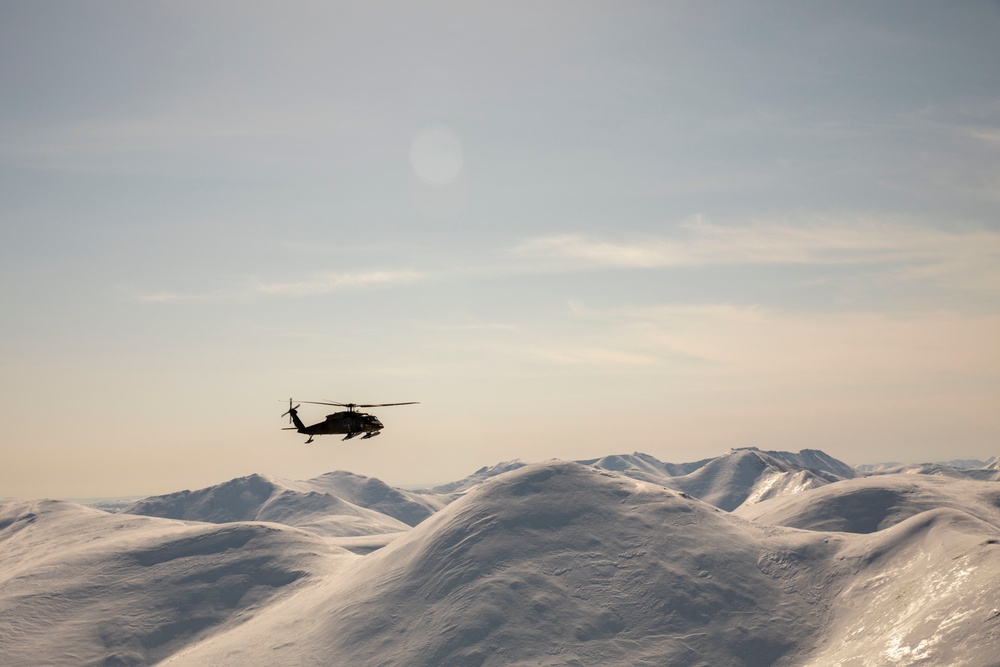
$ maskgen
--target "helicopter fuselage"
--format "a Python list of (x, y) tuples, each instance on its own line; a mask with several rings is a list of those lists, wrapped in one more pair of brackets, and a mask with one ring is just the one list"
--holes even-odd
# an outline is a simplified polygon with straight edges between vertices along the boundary
[(367, 439), (379, 435), (384, 426), (378, 418), (371, 414), (355, 411), (344, 411), (331, 414), (326, 416), (325, 420), (311, 425), (306, 425), (297, 417), (297, 412), (293, 410), (290, 414), (296, 427), (296, 431), (310, 436), (310, 442), (313, 436), (333, 434), (346, 434), (345, 440), (364, 434), (361, 439)]
[(367, 413), (352, 411), (344, 411), (327, 415), (324, 421), (307, 427), (313, 434), (354, 434), (362, 432), (370, 434), (376, 434), (384, 427), (380, 420), (373, 415)]

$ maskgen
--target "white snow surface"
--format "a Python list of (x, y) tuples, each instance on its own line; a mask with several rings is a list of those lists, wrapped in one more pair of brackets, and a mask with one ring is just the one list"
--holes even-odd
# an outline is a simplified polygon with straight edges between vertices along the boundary
[(859, 472), (866, 474), (895, 474), (899, 473), (933, 475), (944, 475), (956, 477), (966, 477), (977, 479), (1000, 481), (1000, 477), (997, 473), (1000, 469), (1000, 457), (993, 457), (986, 461), (974, 459), (959, 459), (941, 462), (923, 463), (910, 463), (906, 464), (895, 462), (862, 465), (858, 467)]
[(755, 447), (738, 448), (716, 458), (680, 465), (664, 463), (646, 454), (618, 455), (578, 462), (607, 470), (611, 470), (636, 479), (653, 482), (682, 491), (727, 511), (731, 511), (745, 504), (752, 504), (768, 498), (794, 493), (844, 479), (854, 477), (857, 473), (850, 466), (816, 450), (804, 450), (798, 453), (782, 452), (764, 452)]
[[(349, 538), (402, 532), (426, 518), (446, 503), (444, 499), (416, 494), (388, 486), (380, 480), (337, 470), (310, 480), (292, 481), (255, 474), (196, 491), (186, 491), (144, 499), (123, 509), (124, 513), (215, 523), (234, 521), (270, 521), (298, 527), (320, 535)], [(346, 545), (352, 540), (342, 540)]]
[(843, 479), (831, 457), (740, 449), (711, 460), (677, 466), (640, 454), (611, 456), (584, 462), (507, 463), (483, 469), (452, 487), (418, 493), (393, 489), (376, 480), (340, 471), (302, 482), (251, 476), (201, 490), (148, 499), (129, 509), (177, 517), (118, 515), (59, 501), (0, 500), (0, 665), (410, 665), (704, 665), (845, 667), (1000, 665), (1000, 483), (971, 476), (894, 474)]
[(151, 665), (213, 632), (237, 626), (265, 606), (294, 591), (318, 572), (332, 570), (350, 554), (314, 534), (274, 524), (250, 523), (205, 524), (113, 514), (67, 502), (0, 500), (0, 663), (6, 667), (18, 665)]
[(886, 529), (909, 518), (934, 509), (945, 508), (963, 512), (993, 525), (1000, 526), (1000, 484), (951, 477), (895, 474), (853, 479), (811, 490), (807, 493), (788, 495), (754, 505), (745, 505), (735, 510), (734, 515), (760, 523), (813, 530), (838, 531), (854, 533), (870, 533)]

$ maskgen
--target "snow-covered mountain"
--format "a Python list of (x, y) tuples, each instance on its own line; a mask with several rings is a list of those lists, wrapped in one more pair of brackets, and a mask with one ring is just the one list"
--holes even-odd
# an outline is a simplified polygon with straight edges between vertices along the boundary
[(266, 521), (299, 527), (321, 535), (337, 537), (384, 534), (404, 531), (428, 517), (446, 501), (434, 503), (430, 498), (390, 487), (380, 480), (339, 471), (304, 481), (290, 481), (254, 474), (195, 491), (184, 491), (145, 499), (122, 509), (123, 513), (216, 523), (236, 521)]
[[(796, 666), (997, 665), (1000, 646), (1000, 483), (965, 476), (893, 474), (854, 478), (836, 473), (839, 462), (820, 452), (781, 453), (741, 448), (710, 460), (675, 466), (641, 454), (611, 456), (582, 462), (508, 463), (482, 469), (463, 481), (421, 493), (393, 489), (377, 480), (339, 472), (300, 482), (252, 476), (196, 491), (148, 499), (131, 509), (172, 515), (176, 518), (110, 514), (65, 502), (0, 500), (0, 665), (158, 664), (163, 665), (566, 665), (571, 664)], [(367, 548), (342, 549), (345, 540), (367, 541)]]
[(664, 463), (646, 454), (618, 455), (578, 462), (606, 470), (614, 471), (635, 479), (651, 482), (682, 491), (722, 509), (730, 511), (744, 504), (752, 504), (768, 498), (794, 493), (856, 476), (857, 472), (846, 464), (816, 450), (804, 450), (798, 453), (784, 452), (764, 452), (755, 447), (734, 449), (721, 456), (692, 463), (680, 464)]
[(878, 467), (867, 472), (870, 475), (891, 475), (900, 474), (938, 476), (945, 476), (963, 479), (975, 479), (987, 481), (993, 481), (1000, 480), (1000, 468), (986, 467), (972, 468), (956, 467), (940, 463), (924, 463), (920, 464), (901, 464), (892, 466)]
[(512, 460), (481, 468), (463, 479), (428, 489), (423, 492), (433, 495), (450, 495), (452, 499), (487, 480), (498, 475), (523, 467), (528, 464), (520, 460)]
[(776, 496), (793, 494), (843, 479), (832, 473), (816, 469), (806, 469), (753, 448), (734, 450), (709, 462), (689, 475), (672, 480), (676, 487), (719, 508), (730, 511), (745, 504), (752, 504)]
[[(243, 627), (215, 638), (165, 663), (171, 665), (250, 665), (262, 655), (280, 664), (311, 664), (319, 656), (336, 656), (336, 665), (644, 665), (764, 665), (811, 648), (824, 627), (815, 607), (829, 596), (828, 568), (840, 543), (793, 531), (780, 531), (737, 520), (711, 506), (668, 489), (574, 463), (552, 462), (525, 466), (474, 489), (384, 549), (365, 557), (350, 573), (300, 595), (281, 609), (261, 614)], [(815, 569), (782, 569), (786, 554), (803, 552), (817, 562)]]
[(241, 624), (259, 610), (297, 589), (316, 572), (333, 569), (350, 554), (312, 533), (273, 524), (233, 523), (217, 525), (113, 514), (67, 502), (0, 500), (0, 663), (6, 667), (48, 665), (149, 665), (163, 659), (212, 633)]
[[(526, 462), (515, 460), (484, 467), (461, 480), (429, 489), (408, 491), (391, 487), (380, 480), (339, 470), (309, 480), (293, 481), (254, 474), (202, 489), (151, 497), (134, 503), (121, 510), (125, 513), (216, 523), (236, 521), (269, 521), (299, 527), (330, 537), (349, 537), (397, 533), (417, 524), (464, 493), (494, 477), (526, 466)], [(821, 452), (763, 452), (755, 448), (741, 448), (716, 458), (681, 464), (666, 463), (646, 454), (616, 455), (578, 462), (682, 491), (728, 511), (742, 505), (855, 476), (851, 467)]]
[(752, 505), (741, 506), (732, 514), (758, 523), (821, 531), (837, 531), (855, 533), (872, 533), (886, 529), (925, 512), (943, 508), (959, 511), (1000, 528), (1000, 484), (933, 476), (895, 474), (859, 478), (809, 490), (794, 496), (788, 495)]
[(993, 457), (985, 461), (977, 459), (957, 459), (948, 461), (921, 463), (908, 463), (890, 462), (874, 464), (864, 464), (857, 467), (858, 471), (863, 474), (890, 474), (905, 473), (912, 474), (945, 475), (956, 477), (968, 477), (976, 479), (1000, 479), (982, 471), (987, 470), (1000, 470), (1000, 457)]
[[(858, 476), (858, 470), (851, 466), (819, 450), (809, 449), (804, 449), (796, 453), (784, 451), (764, 451), (763, 453), (804, 469), (830, 473), (842, 479), (848, 479)], [(756, 450), (752, 447), (744, 449)]]
[(712, 461), (712, 457), (697, 462), (678, 464), (666, 463), (646, 454), (637, 452), (630, 455), (613, 455), (595, 459), (577, 461), (585, 465), (590, 465), (601, 469), (619, 472), (633, 478), (668, 485), (671, 478), (688, 475)]

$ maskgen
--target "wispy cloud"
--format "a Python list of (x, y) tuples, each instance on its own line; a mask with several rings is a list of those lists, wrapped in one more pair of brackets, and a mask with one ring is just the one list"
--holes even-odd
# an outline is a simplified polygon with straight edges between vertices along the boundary
[(487, 332), (491, 331), (508, 332), (515, 332), (521, 328), (516, 325), (502, 322), (480, 321), (466, 321), (462, 322), (423, 322), (415, 325), (426, 330), (444, 332)]
[(248, 293), (218, 291), (197, 293), (184, 293), (169, 291), (143, 292), (132, 289), (126, 290), (135, 300), (146, 303), (165, 303), (233, 301), (247, 298)]
[(222, 290), (184, 293), (171, 291), (141, 292), (132, 289), (128, 290), (132, 297), (139, 301), (149, 303), (205, 302), (238, 301), (267, 296), (292, 297), (317, 296), (345, 290), (408, 284), (423, 280), (427, 277), (426, 273), (408, 270), (394, 271), (383, 271), (351, 272), (325, 272), (316, 274), (301, 280), (285, 282), (260, 283), (253, 287), (240, 290)]
[(737, 265), (893, 265), (892, 275), (900, 279), (933, 279), (947, 282), (953, 287), (977, 291), (1000, 291), (1000, 233), (988, 230), (953, 232), (924, 226), (908, 225), (893, 222), (813, 223), (798, 225), (783, 223), (751, 223), (744, 225), (719, 225), (698, 221), (681, 225), (675, 234), (625, 240), (610, 240), (584, 235), (565, 235), (534, 238), (513, 248), (516, 256), (564, 269), (623, 268), (646, 269), (656, 268)]
[(561, 347), (559, 348), (537, 348), (530, 351), (537, 357), (547, 362), (558, 365), (575, 366), (623, 366), (635, 368), (648, 368), (662, 365), (662, 361), (657, 356), (610, 348), (584, 347)]
[(575, 318), (586, 320), (591, 328), (598, 327), (608, 348), (636, 350), (638, 355), (657, 360), (672, 373), (703, 376), (744, 377), (766, 383), (797, 382), (839, 383), (848, 382), (875, 387), (886, 381), (906, 378), (956, 375), (990, 377), (1000, 369), (1000, 351), (995, 342), (1000, 334), (1000, 316), (937, 312), (900, 316), (877, 313), (811, 313), (725, 304), (624, 306), (612, 309), (591, 309), (575, 302), (570, 309)]
[(256, 289), (260, 293), (270, 295), (301, 296), (325, 294), (350, 288), (412, 283), (425, 279), (427, 274), (417, 271), (403, 270), (401, 271), (377, 271), (346, 273), (325, 272), (301, 281), (278, 283), (262, 284)]
[(169, 114), (45, 126), (28, 123), (0, 123), (0, 138), (4, 139), (0, 156), (12, 156), (16, 158), (55, 158), (77, 156), (90, 157), (139, 151), (204, 153), (206, 143), (244, 141), (256, 146), (267, 140), (308, 140), (312, 143), (335, 136), (373, 135), (378, 129), (378, 123), (371, 114), (343, 105), (330, 105), (305, 111), (284, 109), (242, 109), (235, 113), (221, 113), (215, 108), (176, 109)]
[(982, 127), (974, 127), (969, 130), (969, 134), (974, 138), (994, 148), (1000, 147), (1000, 128), (988, 126)]
[(514, 251), (520, 256), (576, 260), (582, 264), (639, 268), (733, 264), (780, 264), (784, 263), (845, 264), (935, 260), (960, 250), (980, 255), (984, 250), (1000, 254), (1000, 234), (988, 231), (959, 233), (889, 223), (819, 224), (798, 225), (778, 224), (717, 225), (698, 221), (681, 225), (676, 235), (635, 239), (628, 241), (610, 241), (583, 235), (565, 235), (534, 238), (516, 247)]
[(157, 292), (155, 293), (139, 293), (135, 295), (135, 298), (140, 301), (150, 303), (170, 303), (184, 300), (184, 296), (175, 293), (167, 292)]

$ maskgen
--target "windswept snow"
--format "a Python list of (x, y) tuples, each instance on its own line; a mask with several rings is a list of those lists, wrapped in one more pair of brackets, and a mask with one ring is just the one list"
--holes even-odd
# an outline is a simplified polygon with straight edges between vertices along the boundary
[(713, 460), (712, 458), (690, 463), (678, 464), (666, 463), (646, 454), (636, 452), (631, 455), (612, 455), (597, 459), (577, 461), (580, 463), (607, 470), (623, 473), (630, 477), (661, 483), (671, 478), (690, 474)]
[(909, 518), (937, 508), (949, 508), (961, 511), (1000, 528), (1000, 484), (985, 483), (962, 479), (896, 474), (853, 479), (792, 496), (786, 496), (735, 510), (734, 515), (761, 523), (814, 530), (841, 531), (855, 533), (870, 533), (885, 529)]
[(722, 509), (731, 511), (745, 504), (752, 504), (776, 496), (792, 494), (808, 489), (838, 481), (843, 478), (824, 470), (807, 469), (752, 448), (732, 451), (711, 461), (688, 475), (671, 480), (675, 487)]
[(313, 572), (331, 570), (348, 554), (316, 535), (283, 526), (243, 523), (212, 525), (118, 515), (59, 501), (1, 501), (0, 512), (0, 665), (149, 665), (221, 629), (236, 625), (302, 584)]
[(942, 508), (918, 514), (888, 529), (851, 540), (838, 558), (856, 569), (835, 601), (829, 639), (803, 664), (814, 667), (925, 665), (992, 667), (1000, 663), (1000, 613), (996, 613), (1000, 590), (1000, 542), (995, 525), (980, 521), (961, 511)]
[(498, 475), (523, 467), (528, 464), (518, 459), (503, 462), (490, 466), (485, 466), (461, 480), (436, 487), (427, 491), (432, 494), (453, 494), (454, 497)]
[(851, 466), (819, 450), (809, 449), (804, 449), (796, 453), (779, 451), (765, 451), (764, 454), (784, 461), (802, 468), (816, 471), (827, 472), (840, 478), (847, 479), (858, 476), (858, 471)]
[(902, 464), (897, 462), (859, 466), (859, 470), (866, 474), (906, 474), (939, 475), (962, 478), (996, 481), (1000, 481), (1000, 459), (995, 457), (985, 461), (970, 459), (960, 459), (944, 462)]
[(802, 649), (821, 630), (825, 572), (759, 567), (761, 553), (780, 554), (805, 549), (814, 557), (827, 561), (837, 547), (819, 538), (807, 547), (798, 534), (763, 528), (733, 519), (715, 508), (675, 492), (574, 463), (551, 463), (528, 466), (485, 483), (352, 569), (350, 575), (300, 595), (295, 615), (312, 620), (288, 643), (287, 613), (260, 616), (246, 626), (167, 663), (173, 665), (241, 665), (265, 654), (281, 664), (309, 664), (318, 654), (334, 655), (342, 665), (624, 664), (637, 665), (731, 664), (764, 665)]
[(767, 452), (751, 447), (690, 464), (667, 464), (645, 454), (615, 455), (581, 462), (505, 463), (482, 469), (461, 481), (421, 492), (396, 490), (380, 481), (340, 471), (300, 482), (253, 475), (204, 489), (150, 498), (117, 515), (56, 501), (0, 500), (0, 665), (384, 665), (388, 666), (605, 665), (716, 665), (800, 667), (987, 666), (1000, 664), (1000, 485), (973, 474), (879, 474), (865, 478), (821, 451)]
[(843, 479), (854, 477), (857, 473), (850, 466), (816, 450), (804, 450), (798, 453), (782, 452), (764, 452), (755, 447), (732, 449), (727, 454), (714, 458), (680, 465), (664, 463), (646, 454), (618, 455), (579, 462), (683, 491), (722, 509), (730, 511), (744, 504), (752, 504), (768, 498), (795, 493)]

